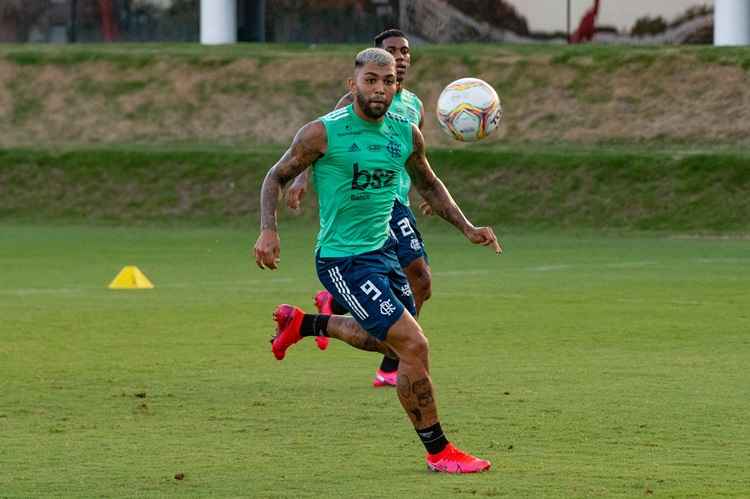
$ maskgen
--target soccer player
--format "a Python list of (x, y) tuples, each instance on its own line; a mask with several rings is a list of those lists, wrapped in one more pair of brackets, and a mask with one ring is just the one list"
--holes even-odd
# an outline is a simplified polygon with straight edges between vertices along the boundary
[[(408, 279), (413, 295), (418, 316), (421, 311), (422, 305), (431, 296), (431, 273), (422, 237), (416, 226), (416, 220), (410, 208), (409, 192), (411, 188), (411, 181), (407, 172), (402, 170), (397, 186), (397, 194), (390, 221), (390, 227), (398, 242), (396, 248), (398, 260)], [(397, 90), (388, 111), (405, 118), (422, 129), (424, 118), (424, 108), (421, 101), (416, 95), (405, 88), (404, 84), (411, 61), (409, 41), (403, 32), (397, 29), (389, 29), (377, 35), (374, 39), (374, 46), (388, 51), (395, 58), (397, 77)], [(397, 378), (398, 360), (384, 355), (380, 365), (377, 369), (373, 382), (373, 387), (396, 386)], [(287, 203), (290, 208), (297, 209), (307, 189), (308, 174), (306, 170), (297, 177), (287, 191)], [(315, 297), (315, 303), (320, 313), (346, 314), (348, 310), (346, 306), (337, 302), (328, 291), (319, 291)], [(340, 99), (335, 108), (339, 109), (355, 102), (350, 91)], [(320, 349), (324, 350), (327, 346), (328, 338), (317, 337), (316, 341)]]
[(429, 345), (415, 317), (415, 308), (409, 285), (395, 255), (388, 224), (401, 170), (407, 168), (417, 189), (437, 214), (455, 226), (473, 243), (493, 247), (498, 254), (502, 249), (491, 227), (474, 227), (465, 217), (427, 161), (423, 136), (418, 128), (403, 118), (387, 112), (397, 88), (395, 59), (385, 50), (370, 47), (356, 55), (354, 76), (347, 81), (355, 102), (306, 124), (297, 133), (290, 147), (266, 175), (261, 190), (261, 231), (254, 248), (256, 263), (261, 268), (278, 269), (280, 246), (276, 217), (279, 196), (284, 185), (314, 163), (313, 180), (319, 197), (320, 227), (316, 245), (316, 268), (322, 284), (339, 302), (346, 303), (353, 316), (306, 314), (299, 307), (283, 304), (275, 309), (276, 333), (272, 340), (272, 352), (278, 360), (284, 359), (288, 348), (307, 336), (325, 336), (339, 339), (357, 348), (399, 358), (397, 396), (427, 450), (426, 458), (429, 469), (451, 473), (479, 472), (490, 468), (490, 462), (463, 452), (448, 442), (440, 426), (429, 368)]

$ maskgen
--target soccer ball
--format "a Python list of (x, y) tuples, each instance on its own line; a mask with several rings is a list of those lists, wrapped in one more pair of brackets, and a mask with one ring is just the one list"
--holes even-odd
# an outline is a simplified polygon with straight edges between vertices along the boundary
[(491, 134), (499, 126), (503, 112), (499, 98), (493, 87), (478, 78), (463, 78), (448, 84), (439, 96), (437, 107), (437, 117), (443, 131), (455, 139), (461, 141), (473, 142), (484, 138)]

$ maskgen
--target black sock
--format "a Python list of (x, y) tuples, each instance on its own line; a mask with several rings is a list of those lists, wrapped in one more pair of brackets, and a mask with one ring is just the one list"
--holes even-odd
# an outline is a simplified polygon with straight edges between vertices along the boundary
[(332, 312), (334, 315), (344, 315), (350, 312), (347, 309), (337, 301), (334, 299), (332, 302), (331, 306)]
[(442, 430), (439, 422), (434, 425), (423, 429), (417, 429), (416, 431), (420, 438), (428, 453), (432, 454), (436, 454), (442, 451), (447, 446), (448, 442)]
[(302, 337), (309, 336), (327, 336), (327, 328), (330, 315), (314, 314), (305, 314), (302, 321), (300, 329), (300, 334)]
[(380, 370), (388, 373), (397, 371), (399, 364), (399, 359), (391, 358), (387, 356), (384, 356), (380, 366)]

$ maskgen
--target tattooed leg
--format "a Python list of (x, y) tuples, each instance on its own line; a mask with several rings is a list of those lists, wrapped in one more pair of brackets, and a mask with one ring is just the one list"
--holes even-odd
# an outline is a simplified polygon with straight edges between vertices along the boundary
[(432, 383), (429, 373), (429, 345), (419, 326), (411, 315), (406, 312), (389, 331), (386, 342), (399, 356), (397, 391), (400, 402), (416, 429), (420, 429), (430, 427), (438, 422), (437, 410)]
[(351, 317), (332, 315), (329, 321), (327, 333), (329, 337), (335, 338), (345, 342), (357, 349), (368, 351), (379, 352), (392, 358), (397, 358), (395, 353), (384, 343), (378, 340), (367, 332)]

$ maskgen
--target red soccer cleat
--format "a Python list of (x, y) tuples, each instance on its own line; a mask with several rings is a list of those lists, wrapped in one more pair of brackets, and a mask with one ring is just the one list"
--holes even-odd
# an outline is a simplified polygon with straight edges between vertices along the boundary
[[(332, 307), (333, 297), (327, 290), (322, 290), (317, 293), (314, 298), (314, 302), (317, 309), (320, 314), (332, 315)], [(320, 350), (325, 350), (329, 344), (329, 338), (324, 336), (315, 336), (315, 342)]]
[(455, 473), (474, 473), (488, 470), (491, 466), (490, 461), (484, 460), (463, 452), (455, 447), (450, 442), (441, 452), (435, 454), (427, 454), (426, 458), (428, 469), (436, 472)]
[(315, 341), (317, 345), (317, 347), (321, 350), (326, 350), (329, 344), (330, 337), (320, 336), (315, 336)]
[(303, 309), (287, 304), (282, 304), (277, 307), (273, 314), (273, 318), (277, 322), (276, 335), (271, 339), (272, 351), (277, 360), (282, 360), (285, 356), (286, 350), (291, 346), (301, 340), (300, 329), (304, 313)]
[(314, 298), (314, 302), (317, 309), (320, 314), (325, 314), (332, 315), (332, 309), (333, 297), (329, 291), (323, 290), (317, 293)]
[(397, 386), (397, 371), (389, 372), (382, 371), (381, 369), (377, 369), (375, 377), (373, 381), (373, 387), (382, 387)]

